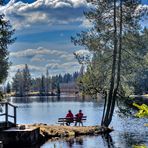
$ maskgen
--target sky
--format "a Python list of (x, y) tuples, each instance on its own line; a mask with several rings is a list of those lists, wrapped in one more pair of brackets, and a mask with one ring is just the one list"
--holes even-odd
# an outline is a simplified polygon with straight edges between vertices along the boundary
[[(36, 0), (38, 1), (30, 0), (21, 0), (23, 1), (15, 0), (9, 0), (11, 1), (6, 1), (7, 5), (0, 7), (0, 12), (4, 13), (10, 21), (12, 25), (15, 29), (15, 33), (14, 37), (17, 37), (15, 43), (8, 47), (9, 53), (9, 58), (12, 63), (9, 72), (9, 80), (16, 73), (17, 69), (22, 69), (24, 66), (24, 64), (28, 64), (32, 77), (40, 77), (41, 75), (46, 73), (46, 69), (48, 69), (50, 75), (63, 74), (67, 72), (72, 73), (79, 70), (80, 66), (74, 56), (73, 52), (84, 49), (83, 47), (75, 46), (71, 42), (71, 36), (75, 36), (75, 35), (83, 30), (87, 29), (90, 25), (85, 19), (83, 13), (89, 6), (85, 0)], [(148, 6), (148, 0), (143, 0), (142, 3)], [(148, 24), (144, 23), (145, 27)]]

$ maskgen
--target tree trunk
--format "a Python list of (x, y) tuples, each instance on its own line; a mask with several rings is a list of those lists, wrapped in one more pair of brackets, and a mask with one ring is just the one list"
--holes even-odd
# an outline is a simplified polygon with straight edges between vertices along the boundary
[(107, 107), (104, 118), (102, 122), (102, 125), (108, 127), (111, 121), (113, 115), (113, 111), (111, 110), (114, 110), (115, 102), (115, 97), (113, 97), (115, 85), (116, 77), (115, 79), (116, 75), (116, 69), (117, 53), (117, 26), (116, 22), (117, 24), (116, 19), (116, 0), (114, 0), (114, 44), (113, 57), (112, 70), (110, 84), (109, 94), (106, 101), (107, 101)]
[(119, 86), (120, 82), (120, 77), (121, 63), (121, 58), (122, 44), (122, 0), (120, 0), (120, 24), (119, 29), (120, 27), (119, 38), (119, 44), (118, 55), (117, 70), (117, 75), (116, 86), (113, 93), (113, 101), (111, 105), (111, 110), (109, 118), (110, 117), (109, 121), (110, 119), (110, 123), (111, 122), (114, 109), (115, 105), (115, 99), (116, 99)]

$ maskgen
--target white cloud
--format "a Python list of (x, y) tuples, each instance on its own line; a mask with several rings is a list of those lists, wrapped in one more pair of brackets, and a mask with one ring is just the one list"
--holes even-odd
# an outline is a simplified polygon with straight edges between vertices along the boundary
[[(52, 62), (56, 63), (58, 61), (63, 62), (61, 63), (66, 62), (76, 61), (75, 58), (74, 54), (71, 52), (66, 51), (62, 50), (48, 49), (49, 48), (39, 47), (38, 48), (30, 49), (26, 49), (21, 51), (11, 52), (10, 53), (10, 58), (20, 59), (23, 58), (27, 58), (27, 61), (29, 58), (29, 61), (33, 63), (34, 62), (42, 63), (45, 62), (49, 62), (54, 63)], [(84, 51), (86, 52), (86, 50), (84, 50), (83, 52), (84, 55)]]
[[(19, 68), (20, 70), (24, 69), (25, 65), (23, 64), (20, 64), (16, 65), (10, 66), (9, 72), (12, 73), (16, 73)], [(28, 65), (30, 71), (33, 72), (41, 72), (45, 70), (45, 68), (43, 67), (41, 67), (33, 65)]]
[(86, 55), (91, 53), (87, 50), (83, 49), (82, 49), (80, 50), (79, 50), (75, 52), (76, 54), (85, 55), (86, 53)]
[(10, 67), (9, 71), (12, 73), (16, 72), (19, 68), (21, 70), (26, 66), (23, 64), (18, 64), (20, 65), (17, 65), (13, 66), (15, 65), (11, 66)]
[(62, 54), (60, 57), (67, 61), (71, 61), (75, 58), (73, 54), (74, 53), (69, 53), (71, 54), (66, 55), (68, 54)]
[(49, 69), (57, 69), (61, 68), (61, 67), (59, 63), (49, 63), (45, 66)]
[(91, 28), (93, 26), (91, 22), (88, 20), (84, 18), (82, 20), (82, 24), (79, 26), (82, 27), (87, 28)]
[[(34, 65), (32, 64), (28, 64), (28, 67), (30, 71), (32, 77), (40, 77), (41, 75), (46, 73), (46, 69), (48, 68), (50, 76), (51, 75), (61, 74), (68, 73), (66, 72), (72, 73), (79, 70), (80, 68), (80, 64), (77, 63), (79, 62), (75, 62), (59, 63), (61, 62), (57, 63), (55, 63), (59, 61), (57, 61), (53, 62), (53, 63), (51, 62), (47, 64), (45, 64), (47, 65), (43, 67), (43, 66)], [(14, 65), (10, 67), (9, 72), (9, 76), (8, 78), (11, 82), (12, 76), (13, 78), (18, 69), (22, 70), (25, 66), (24, 64), (17, 64), (19, 65)]]
[(83, 15), (83, 9), (89, 6), (88, 5), (86, 1), (87, 0), (38, 0), (30, 4), (21, 2), (22, 1), (16, 2), (14, 0), (10, 0), (10, 1), (7, 5), (0, 8), (0, 13), (5, 13), (9, 20), (10, 19), (12, 23), (12, 24), (16, 30), (30, 27), (35, 24), (36, 25), (42, 24), (49, 26), (49, 25), (58, 24), (66, 24), (74, 22), (78, 22), (80, 23), (82, 15)]
[(43, 62), (47, 60), (43, 57), (34, 56), (33, 59), (32, 57), (30, 61), (33, 62), (40, 62), (38, 63)]
[(59, 74), (68, 73), (66, 72), (72, 73), (76, 71), (79, 71), (81, 65), (76, 62), (72, 61), (74, 62), (57, 63), (49, 63), (46, 65), (46, 69), (47, 67), (49, 71), (51, 74)]
[(48, 49), (41, 47), (36, 48), (38, 49), (28, 49), (20, 51), (12, 52), (10, 53), (10, 57), (18, 57), (16, 58), (25, 57), (33, 57), (37, 55), (39, 56), (40, 55), (53, 55), (60, 56), (64, 54), (67, 54), (67, 52), (58, 50), (54, 50)]

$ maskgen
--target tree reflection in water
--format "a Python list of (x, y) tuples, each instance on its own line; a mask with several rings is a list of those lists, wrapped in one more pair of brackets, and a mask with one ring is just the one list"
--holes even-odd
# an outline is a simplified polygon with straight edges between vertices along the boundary
[(76, 140), (76, 144), (81, 145), (83, 145), (83, 137), (77, 137)]
[(104, 144), (107, 148), (115, 148), (114, 143), (110, 134), (102, 134), (101, 136), (103, 140)]
[(68, 146), (68, 148), (72, 148), (74, 144), (79, 145), (79, 148), (83, 148), (83, 140), (84, 136), (82, 136), (78, 137), (66, 138), (66, 142)]
[(74, 143), (75, 138), (73, 137), (71, 138), (67, 138), (66, 141), (69, 148), (73, 148), (72, 147)]
[[(78, 146), (80, 148), (84, 148), (84, 142), (83, 141), (85, 136), (78, 136), (80, 137), (76, 137), (66, 138), (66, 143), (68, 148), (72, 148), (76, 146)], [(101, 136), (103, 140), (104, 146), (107, 148), (115, 148), (114, 143), (112, 139), (111, 135), (107, 134), (102, 134)]]

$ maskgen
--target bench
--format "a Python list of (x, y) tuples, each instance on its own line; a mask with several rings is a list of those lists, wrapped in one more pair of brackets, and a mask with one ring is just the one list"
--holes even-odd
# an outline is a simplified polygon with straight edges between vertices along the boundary
[[(77, 123), (75, 122), (79, 123), (79, 127), (81, 122), (82, 126), (83, 126), (83, 122), (86, 121), (87, 116), (83, 116), (81, 120), (82, 121), (78, 121), (76, 117), (73, 118), (73, 121), (70, 121), (70, 123)], [(67, 117), (63, 118), (58, 118), (58, 124), (63, 125), (65, 125), (69, 119), (70, 118), (65, 118)]]

